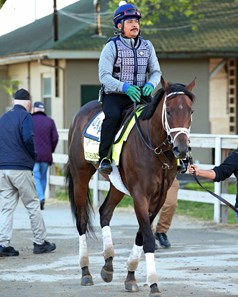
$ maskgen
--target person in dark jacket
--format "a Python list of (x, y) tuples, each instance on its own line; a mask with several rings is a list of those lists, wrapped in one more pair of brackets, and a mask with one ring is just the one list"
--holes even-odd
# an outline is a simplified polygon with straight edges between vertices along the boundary
[[(190, 165), (188, 170), (191, 175), (195, 172), (197, 176), (203, 177), (214, 181), (217, 182), (223, 181), (228, 178), (233, 174), (234, 174), (237, 180), (237, 189), (235, 207), (238, 211), (238, 147), (237, 149), (230, 153), (228, 157), (218, 166), (216, 166), (212, 169), (205, 170), (201, 169), (196, 165)], [(236, 214), (237, 222), (238, 220), (238, 215)]]
[(19, 252), (9, 245), (12, 236), (13, 224), (13, 214), (20, 198), (28, 212), (34, 238), (33, 249), (33, 253), (38, 254), (52, 251), (56, 249), (56, 245), (45, 240), (46, 238), (46, 227), (41, 213), (32, 172), (36, 156), (34, 144), (33, 122), (31, 114), (29, 112), (31, 105), (30, 96), (28, 91), (24, 89), (20, 89), (14, 94), (13, 108), (0, 117), (1, 136), (0, 139), (0, 206), (1, 210), (0, 217), (0, 257), (13, 256), (18, 256)]
[(49, 117), (45, 114), (45, 108), (43, 102), (35, 102), (33, 106), (33, 112), (32, 116), (34, 129), (34, 141), (37, 157), (36, 155), (36, 160), (33, 171), (36, 187), (37, 192), (40, 203), (41, 210), (45, 209), (44, 208), (45, 200), (45, 194), (47, 179), (47, 172), (49, 165), (51, 165), (53, 160), (52, 158), (52, 154), (55, 150), (56, 146), (58, 142), (58, 135), (56, 127), (54, 120)]

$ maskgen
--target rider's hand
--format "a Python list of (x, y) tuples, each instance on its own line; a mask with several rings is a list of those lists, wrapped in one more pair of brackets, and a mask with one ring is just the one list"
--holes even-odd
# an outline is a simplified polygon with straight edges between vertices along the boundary
[(133, 102), (140, 102), (141, 93), (141, 89), (137, 86), (133, 85), (130, 85), (127, 89), (125, 93), (127, 95), (128, 95)]
[(152, 91), (153, 93), (154, 87), (151, 85), (153, 84), (147, 83), (146, 83), (143, 88), (142, 90), (142, 94), (143, 96), (147, 96), (151, 95)]

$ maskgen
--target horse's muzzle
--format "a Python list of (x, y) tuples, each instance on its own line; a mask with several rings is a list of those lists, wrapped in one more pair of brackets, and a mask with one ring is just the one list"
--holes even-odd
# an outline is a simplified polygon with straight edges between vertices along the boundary
[(190, 157), (191, 155), (191, 147), (187, 145), (181, 145), (183, 146), (179, 145), (181, 146), (174, 146), (172, 152), (173, 150), (173, 153), (176, 159), (185, 159)]

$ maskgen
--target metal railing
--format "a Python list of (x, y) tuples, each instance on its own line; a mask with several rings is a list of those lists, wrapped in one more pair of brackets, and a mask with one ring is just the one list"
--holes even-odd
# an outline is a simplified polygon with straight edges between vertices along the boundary
[[(238, 140), (238, 136), (234, 135), (224, 135), (202, 134), (190, 134), (191, 146), (193, 148), (205, 148), (214, 149), (214, 164), (199, 164), (199, 167), (203, 169), (211, 169), (213, 166), (218, 165), (222, 162), (222, 157), (227, 150), (232, 150), (237, 148)], [(183, 200), (188, 201), (209, 203), (214, 205), (214, 222), (218, 223), (226, 221), (227, 215), (227, 206), (222, 203), (206, 192), (180, 189), (178, 195), (178, 200)], [(107, 181), (99, 179), (97, 171), (92, 178), (90, 182), (89, 186), (93, 193), (93, 204), (96, 208), (98, 206), (100, 197), (102, 194), (102, 192), (108, 191), (109, 187), (109, 183)], [(59, 175), (50, 173), (48, 180), (49, 185), (48, 186), (49, 191), (48, 194), (50, 197), (50, 192), (52, 187), (61, 186), (65, 186), (65, 180), (64, 176), (59, 176)], [(235, 200), (235, 195), (227, 194), (226, 192), (221, 194), (222, 183), (215, 183), (214, 190), (216, 194), (220, 195), (227, 200), (233, 205)], [(54, 163), (54, 167), (58, 164), (62, 165), (66, 164), (68, 158), (67, 154), (59, 154), (55, 153), (53, 156)], [(58, 132), (60, 141), (67, 141), (68, 135), (68, 129), (59, 129)]]

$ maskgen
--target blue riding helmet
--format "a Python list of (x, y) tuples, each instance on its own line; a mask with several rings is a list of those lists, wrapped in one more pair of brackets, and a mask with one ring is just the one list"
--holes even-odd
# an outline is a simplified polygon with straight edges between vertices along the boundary
[(138, 19), (138, 21), (141, 17), (141, 14), (134, 5), (130, 4), (125, 4), (120, 6), (119, 6), (116, 11), (115, 11), (113, 20), (114, 22), (115, 28), (117, 28), (117, 24), (123, 20), (134, 18)]

